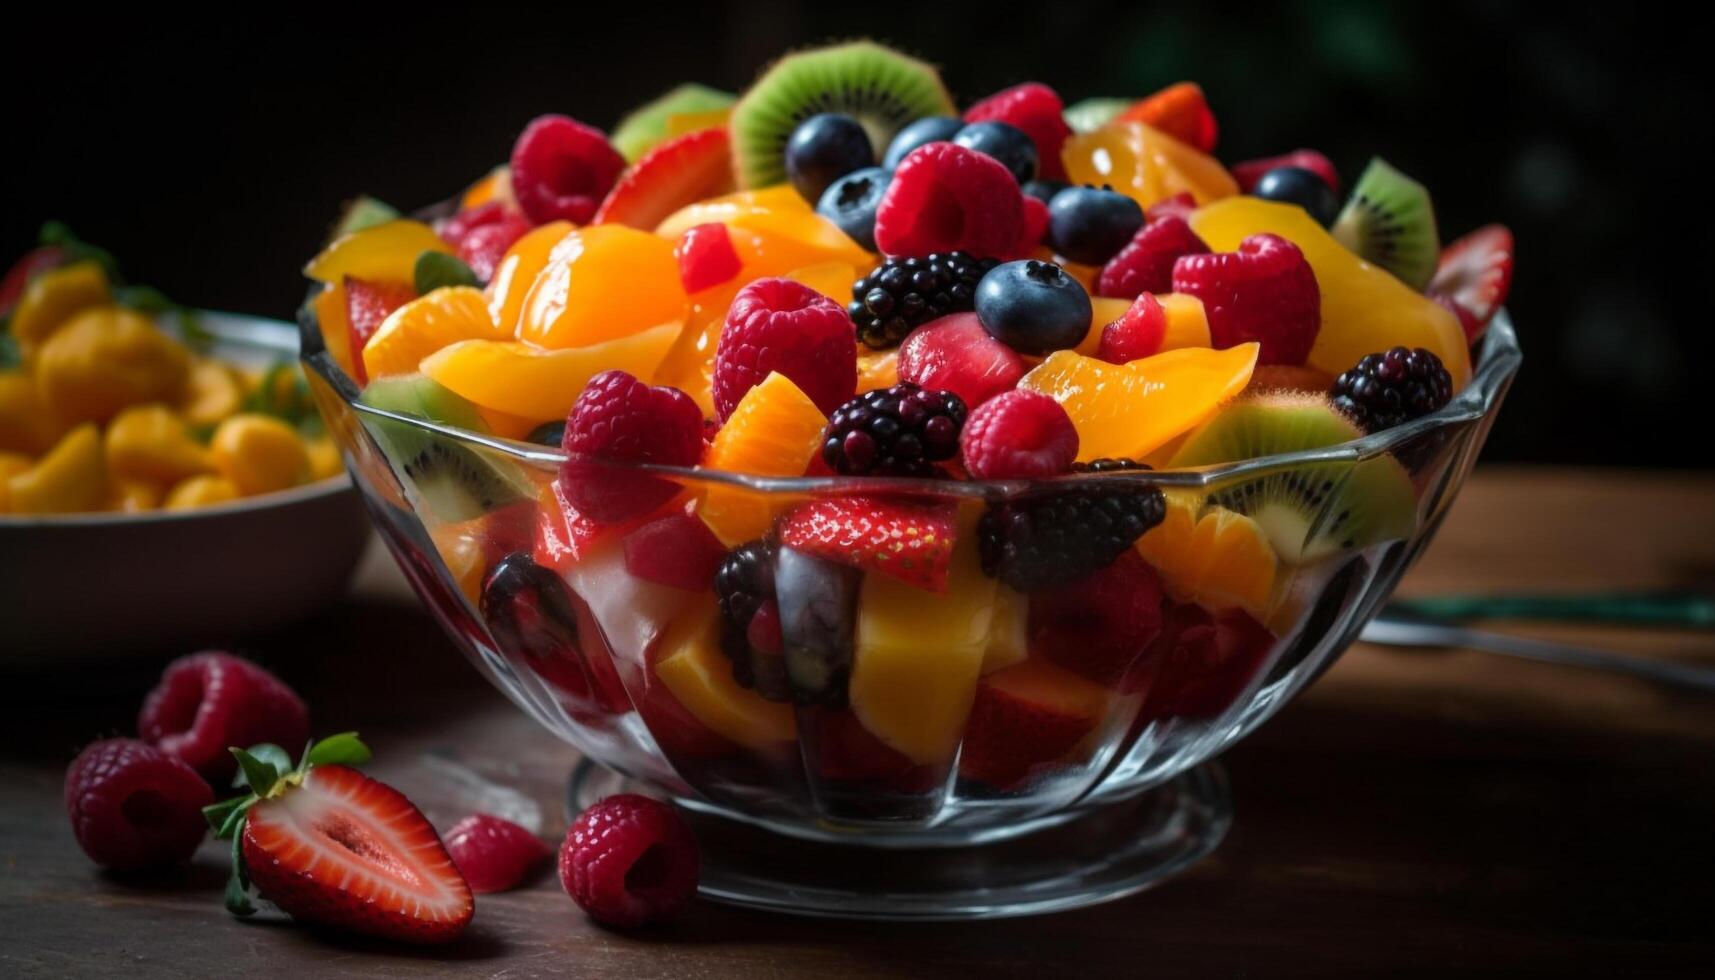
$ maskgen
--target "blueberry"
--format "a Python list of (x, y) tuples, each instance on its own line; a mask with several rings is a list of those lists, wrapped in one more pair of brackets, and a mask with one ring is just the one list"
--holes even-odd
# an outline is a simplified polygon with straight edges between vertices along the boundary
[(858, 169), (874, 165), (875, 157), (867, 132), (854, 118), (842, 114), (824, 113), (808, 117), (794, 129), (786, 144), (784, 162), (790, 181), (804, 199), (814, 205), (835, 180)]
[(1056, 253), (1079, 263), (1091, 265), (1103, 265), (1129, 242), (1144, 222), (1143, 211), (1136, 201), (1111, 189), (1085, 186), (1071, 188), (1055, 196), (1049, 207), (1050, 218), (1047, 240)]
[(1016, 127), (997, 121), (984, 121), (963, 126), (954, 136), (952, 142), (985, 154), (1001, 162), (1021, 184), (1034, 179), (1038, 169), (1038, 159), (1035, 145), (1028, 135)]
[(958, 118), (942, 116), (930, 116), (917, 119), (899, 130), (889, 145), (882, 161), (883, 166), (889, 169), (896, 168), (901, 160), (912, 151), (923, 145), (933, 142), (949, 141), (965, 124)]
[(999, 265), (980, 281), (975, 298), (975, 311), (983, 327), (997, 339), (1023, 354), (1045, 355), (1057, 350), (1077, 347), (1089, 330), (1092, 317), (1092, 301), (1083, 286), (1054, 263), (1037, 260), (1020, 260)]
[(1340, 210), (1341, 203), (1333, 189), (1315, 171), (1295, 166), (1284, 166), (1267, 171), (1259, 178), (1252, 191), (1256, 197), (1300, 206), (1322, 225), (1327, 226), (1334, 221)]
[(1062, 181), (1045, 179), (1035, 179), (1022, 184), (1021, 190), (1025, 195), (1035, 197), (1045, 205), (1051, 204), (1054, 197), (1062, 191), (1069, 189), (1072, 185)]
[(874, 234), (877, 207), (892, 178), (892, 171), (881, 167), (866, 167), (843, 176), (830, 185), (816, 204), (816, 211), (831, 220), (856, 243), (868, 251), (877, 251)]
[(536, 444), (558, 448), (562, 445), (565, 427), (565, 420), (545, 422), (530, 431), (526, 437), (525, 441)]

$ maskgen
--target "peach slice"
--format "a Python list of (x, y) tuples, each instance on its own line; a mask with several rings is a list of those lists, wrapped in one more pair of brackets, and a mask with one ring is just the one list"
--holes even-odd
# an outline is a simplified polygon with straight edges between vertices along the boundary
[(655, 230), (655, 234), (670, 240), (677, 240), (685, 231), (694, 226), (707, 223), (727, 223), (741, 214), (763, 211), (775, 211), (803, 214), (814, 213), (812, 209), (790, 184), (783, 184), (776, 187), (737, 192), (688, 205), (666, 218)]
[(497, 265), (485, 292), (494, 321), (509, 334), (516, 336), (520, 315), (526, 298), (538, 275), (547, 264), (553, 248), (575, 228), (569, 221), (555, 221), (536, 227), (514, 242)]
[(671, 320), (684, 321), (687, 298), (682, 286), (672, 241), (622, 225), (610, 224), (574, 229), (551, 248), (547, 262), (525, 298), (518, 327), (518, 338), (548, 348), (585, 347), (631, 334)]
[(468, 340), (450, 345), (421, 360), (421, 372), (479, 407), (538, 422), (564, 418), (590, 378), (603, 371), (617, 368), (644, 379), (651, 377), (683, 328), (677, 320), (628, 336), (584, 347), (551, 350), (520, 342), (497, 340)]
[(1063, 146), (1062, 159), (1072, 184), (1108, 184), (1147, 207), (1181, 192), (1189, 192), (1200, 206), (1239, 193), (1236, 181), (1217, 160), (1174, 138), (1141, 122), (1115, 122), (1087, 133), (1072, 135)]
[(663, 634), (654, 668), (655, 675), (686, 711), (714, 732), (742, 746), (764, 750), (795, 738), (796, 729), (792, 706), (767, 700), (733, 680), (731, 660), (720, 651), (718, 612), (711, 600), (677, 618)]
[(504, 335), (492, 319), (481, 292), (472, 287), (456, 286), (437, 289), (402, 306), (387, 317), (363, 348), (362, 357), (369, 379), (416, 372), (424, 358), (449, 345), (471, 339), (500, 340)]

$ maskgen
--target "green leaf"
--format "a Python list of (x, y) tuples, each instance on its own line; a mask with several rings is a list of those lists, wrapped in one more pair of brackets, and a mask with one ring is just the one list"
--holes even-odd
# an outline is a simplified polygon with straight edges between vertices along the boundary
[(246, 750), (234, 747), (229, 750), (238, 761), (248, 787), (259, 796), (265, 796), (280, 776), (280, 772), (270, 763), (254, 756)]
[(239, 799), (239, 806), (229, 813), (215, 834), (216, 839), (226, 839), (240, 832), (250, 810), (259, 799), (253, 795)]
[(226, 826), (235, 813), (241, 810), (255, 798), (251, 795), (242, 795), (206, 806), (201, 810), (217, 839), (224, 839)]
[(256, 909), (250, 898), (249, 889), (249, 881), (242, 851), (242, 831), (239, 830), (232, 835), (231, 868), (223, 902), (227, 910), (235, 916), (244, 917), (254, 914)]
[[(248, 753), (251, 757), (272, 767), (276, 777), (292, 770), (293, 764), (289, 753), (280, 746), (270, 743), (261, 743), (248, 749)], [(249, 786), (247, 772), (241, 767), (233, 780), (233, 788), (245, 788)], [(265, 789), (256, 792), (264, 793)]]
[(414, 287), (419, 296), (427, 294), (438, 288), (452, 286), (478, 286), (478, 279), (468, 265), (455, 256), (431, 250), (423, 252), (418, 258), (414, 267)]
[(337, 238), (396, 219), (400, 216), (398, 211), (390, 205), (367, 195), (361, 195), (348, 204), (331, 237)]
[(359, 766), (369, 761), (372, 756), (370, 749), (359, 739), (357, 732), (346, 732), (324, 738), (312, 745), (306, 753), (303, 768), (321, 765), (336, 765)]

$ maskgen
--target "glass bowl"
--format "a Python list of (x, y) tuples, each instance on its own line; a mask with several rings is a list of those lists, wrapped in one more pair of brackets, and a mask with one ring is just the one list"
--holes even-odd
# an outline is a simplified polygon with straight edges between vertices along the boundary
[[(380, 532), (419, 595), (475, 666), (515, 703), (585, 756), (568, 789), (574, 809), (622, 787), (674, 800), (693, 815), (705, 845), (704, 895), (720, 900), (800, 914), (897, 919), (947, 919), (1024, 914), (1076, 907), (1133, 893), (1184, 868), (1217, 845), (1231, 820), (1223, 777), (1211, 760), (1285, 705), (1350, 645), (1430, 539), (1472, 466), (1521, 359), (1506, 312), (1490, 325), (1469, 385), (1435, 415), (1336, 447), (1193, 470), (1134, 471), (1003, 482), (837, 477), (765, 478), (693, 468), (569, 461), (558, 449), (495, 438), (369, 407), (329, 355), (306, 305), (300, 339), (313, 391)], [(1246, 611), (1175, 595), (1132, 548), (1092, 578), (1023, 595), (982, 572), (978, 531), (984, 511), (1076, 492), (1241, 494), (1265, 481), (1290, 481), (1312, 502), (1304, 536), (1319, 541), (1312, 560), (1278, 568), (1266, 605)], [(771, 569), (783, 650), (723, 629), (706, 548), (655, 546), (692, 507), (711, 517), (727, 548), (767, 535), (781, 516), (810, 501), (881, 496), (945, 516), (956, 531), (949, 588), (938, 593), (776, 545), (756, 566)], [(1380, 467), (1389, 469), (1396, 518), (1344, 540), (1327, 529), (1349, 526), (1351, 497), (1341, 491)], [(594, 482), (643, 511), (605, 525), (565, 517), (567, 501), (585, 499)], [(432, 486), (452, 467), (480, 473), (454, 501)]]

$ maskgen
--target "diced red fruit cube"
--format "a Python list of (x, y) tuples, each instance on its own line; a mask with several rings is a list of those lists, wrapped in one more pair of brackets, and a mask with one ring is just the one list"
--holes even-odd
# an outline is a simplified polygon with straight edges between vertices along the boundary
[(223, 651), (206, 651), (179, 658), (168, 665), (157, 685), (145, 697), (136, 726), (142, 740), (183, 760), (212, 781), (230, 779), (238, 765), (228, 749), (233, 746), (246, 747), (266, 742), (293, 748), (304, 746), (309, 737), (308, 711), (301, 699), (282, 681), (258, 665)]
[(346, 293), (351, 358), (357, 382), (367, 384), (367, 377), (363, 356), (363, 349), (382, 323), (395, 310), (416, 298), (415, 287), (404, 283), (366, 281), (348, 276), (343, 280)]
[(531, 224), (520, 215), (507, 212), (501, 220), (485, 224), (470, 230), (456, 245), (457, 257), (470, 267), (478, 280), (485, 283), (491, 280), (497, 267), (513, 244), (531, 229)]
[(1063, 180), (1066, 175), (1061, 159), (1061, 148), (1072, 133), (1063, 116), (1064, 106), (1062, 100), (1052, 88), (1039, 82), (1027, 82), (1004, 90), (978, 102), (966, 110), (963, 117), (966, 122), (998, 121), (1008, 123), (1030, 136), (1037, 149), (1039, 176), (1045, 179)]
[(597, 375), (583, 388), (568, 417), (562, 447), (570, 458), (562, 465), (559, 477), (569, 504), (581, 515), (600, 523), (615, 523), (655, 510), (674, 496), (679, 488), (673, 482), (630, 469), (629, 464), (642, 462), (693, 467), (701, 458), (704, 447), (701, 411), (689, 396), (675, 388), (649, 385), (623, 371), (612, 370)]
[(574, 901), (598, 922), (627, 929), (667, 919), (681, 911), (695, 894), (699, 877), (700, 854), (696, 839), (682, 817), (670, 805), (635, 794), (621, 794), (603, 799), (580, 814), (569, 829), (559, 854), (559, 874), (564, 888)]
[(746, 285), (732, 300), (717, 346), (712, 384), (716, 412), (724, 422), (748, 391), (776, 371), (793, 382), (826, 415), (855, 394), (857, 379), (855, 328), (845, 310), (828, 297), (805, 284), (782, 278), (763, 278)]
[(1055, 704), (1038, 702), (1008, 687), (985, 679), (976, 688), (959, 760), (960, 775), (1006, 791), (1026, 782), (1041, 768), (1063, 758), (1094, 730), (1097, 718), (1058, 710)]
[(732, 244), (729, 230), (725, 224), (712, 222), (688, 228), (676, 242), (674, 250), (680, 273), (682, 286), (687, 293), (695, 293), (729, 281), (741, 272), (742, 262)]
[(942, 317), (912, 331), (899, 348), (897, 367), (899, 379), (914, 383), (925, 389), (951, 391), (973, 409), (999, 393), (1012, 389), (1028, 370), (1028, 365), (1018, 353), (985, 330), (974, 312), (965, 312)]
[(1160, 303), (1152, 293), (1146, 292), (1138, 296), (1119, 319), (1103, 327), (1096, 358), (1115, 364), (1122, 364), (1159, 353), (1166, 334), (1166, 315)]
[(519, 824), (487, 813), (475, 813), (460, 821), (446, 835), (444, 840), (449, 855), (473, 892), (479, 894), (502, 892), (515, 887), (536, 867), (553, 853), (549, 846)]
[(1296, 167), (1310, 170), (1320, 176), (1338, 194), (1341, 184), (1337, 170), (1326, 156), (1314, 150), (1301, 149), (1276, 156), (1240, 162), (1233, 165), (1230, 170), (1242, 193), (1250, 193), (1264, 174), (1271, 170), (1283, 167)]
[(697, 592), (710, 591), (726, 549), (701, 518), (681, 510), (673, 512), (644, 524), (627, 534), (622, 541), (625, 567), (630, 574), (638, 578), (675, 588)]
[(538, 564), (562, 572), (578, 561), (595, 541), (614, 528), (584, 516), (568, 499), (565, 484), (558, 478), (552, 480), (540, 507), (533, 545), (533, 558)]
[(780, 540), (786, 547), (872, 572), (891, 576), (932, 592), (945, 592), (956, 533), (954, 506), (853, 496), (820, 500), (805, 504), (787, 515), (780, 528)]
[(1140, 690), (1149, 684), (1150, 666), (1145, 656), (1161, 630), (1163, 591), (1157, 575), (1135, 550), (1127, 549), (1112, 563), (1081, 580), (1057, 588), (1039, 591), (1029, 595), (1028, 651), (1092, 682), (1128, 693)]
[(601, 131), (562, 115), (549, 114), (532, 119), (515, 142), (510, 159), (510, 174), (514, 195), (526, 218), (536, 225), (565, 219), (579, 225), (589, 223), (625, 167), (624, 158), (611, 146)]
[(1131, 240), (1103, 266), (1097, 281), (1096, 296), (1132, 299), (1146, 293), (1163, 293), (1171, 291), (1174, 265), (1181, 256), (1207, 253), (1211, 251), (1182, 216), (1170, 215), (1151, 220), (1138, 230)]
[(651, 736), (669, 760), (677, 763), (683, 760), (710, 760), (733, 755), (738, 751), (738, 746), (709, 728), (689, 712), (655, 674), (653, 667), (659, 644), (650, 651), (649, 667), (641, 672), (643, 692), (636, 704), (638, 713)]
[(68, 767), (64, 784), (64, 800), (73, 835), (80, 847), (95, 864), (116, 871), (135, 871), (188, 861), (208, 830), (201, 809), (214, 801), (208, 783), (186, 762), (141, 741), (117, 738), (98, 741), (85, 748)]
[(1496, 310), (1503, 304), (1510, 290), (1513, 272), (1514, 239), (1509, 229), (1499, 224), (1491, 224), (1461, 237), (1444, 248), (1436, 271), (1426, 291), (1433, 298), (1445, 297), (1453, 302), (1456, 314), (1462, 309), (1475, 321), (1475, 333), (1462, 313), (1461, 320), (1465, 325), (1468, 339), (1473, 341), (1479, 337)]
[(1161, 633), (1149, 656), (1156, 664), (1155, 675), (1140, 713), (1140, 723), (1174, 717), (1196, 720), (1212, 719), (1228, 708), (1244, 691), (1269, 654), (1277, 638), (1243, 610), (1231, 609), (1212, 614), (1196, 604), (1169, 604)]
[(1171, 291), (1192, 294), (1203, 302), (1214, 348), (1223, 349), (1253, 341), (1260, 342), (1259, 364), (1304, 364), (1321, 326), (1320, 294), (1315, 274), (1298, 246), (1274, 234), (1258, 234), (1245, 238), (1236, 252), (1187, 255), (1178, 260), (1174, 268)]
[(920, 256), (962, 250), (978, 257), (999, 257), (1011, 254), (1025, 235), (1025, 208), (1018, 183), (1004, 165), (988, 155), (949, 142), (931, 142), (911, 152), (900, 163), (877, 208), (875, 238), (878, 248), (887, 256)]
[(975, 479), (1019, 479), (1046, 478), (1069, 472), (1078, 452), (1078, 433), (1068, 413), (1052, 398), (1038, 392), (1016, 389), (995, 396), (971, 411), (961, 434), (961, 456), (967, 472)]
[(730, 142), (727, 129), (721, 126), (685, 133), (655, 146), (622, 174), (594, 216), (594, 223), (617, 223), (652, 232), (665, 218), (686, 205), (729, 193), (736, 189), (730, 157)]

